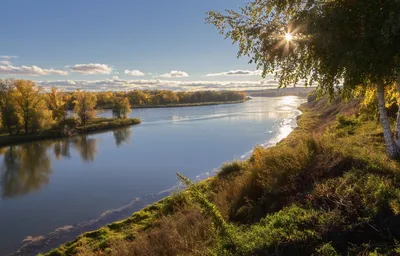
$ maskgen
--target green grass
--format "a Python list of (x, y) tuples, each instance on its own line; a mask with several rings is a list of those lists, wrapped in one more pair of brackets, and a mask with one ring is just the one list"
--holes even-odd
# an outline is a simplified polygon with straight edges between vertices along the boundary
[(99, 230), (87, 233), (53, 251), (49, 255), (251, 255), (398, 255), (400, 250), (400, 163), (386, 156), (382, 131), (377, 121), (358, 114), (358, 101), (342, 102), (336, 99), (330, 104), (325, 100), (312, 100), (301, 107), (303, 114), (298, 121), (299, 127), (275, 147), (265, 149), (257, 147), (249, 159), (242, 162), (236, 161), (223, 165), (218, 175), (201, 182), (194, 184), (182, 177), (188, 188), (146, 208), (125, 220), (111, 224)]
[(79, 133), (85, 133), (90, 132), (101, 131), (118, 128), (126, 126), (141, 124), (141, 120), (136, 118), (121, 119), (113, 118), (97, 118), (93, 120), (92, 119), (89, 123), (84, 126), (77, 127), (78, 134)]
[(42, 140), (59, 138), (71, 136), (80, 134), (96, 132), (104, 131), (108, 130), (127, 126), (140, 124), (142, 120), (135, 118), (124, 119), (108, 118), (96, 118), (91, 120), (84, 126), (79, 126), (73, 131), (71, 135), (67, 135), (62, 132), (60, 127), (56, 127), (51, 129), (32, 134), (22, 134), (14, 136), (9, 135), (4, 133), (0, 134), (0, 147), (25, 143)]

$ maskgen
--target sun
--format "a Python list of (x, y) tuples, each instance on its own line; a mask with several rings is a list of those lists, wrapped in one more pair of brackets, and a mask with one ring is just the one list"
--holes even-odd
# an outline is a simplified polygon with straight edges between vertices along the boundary
[(285, 39), (288, 43), (289, 42), (293, 39), (293, 37), (291, 33), (286, 33), (285, 35)]

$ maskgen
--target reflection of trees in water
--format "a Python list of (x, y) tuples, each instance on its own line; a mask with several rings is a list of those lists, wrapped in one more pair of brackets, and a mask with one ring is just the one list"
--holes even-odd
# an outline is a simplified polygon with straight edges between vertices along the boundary
[(70, 158), (70, 143), (68, 140), (65, 140), (61, 141), (57, 141), (54, 143), (53, 150), (56, 158), (59, 160), (61, 159), (61, 155), (63, 157)]
[(39, 189), (45, 184), (49, 183), (50, 174), (52, 173), (51, 158), (49, 154), (52, 150), (56, 159), (60, 160), (62, 157), (71, 158), (70, 149), (71, 143), (80, 154), (83, 161), (88, 162), (93, 161), (97, 152), (97, 145), (96, 140), (87, 136), (81, 136), (68, 140), (62, 140), (51, 142), (42, 141), (5, 148), (0, 148), (0, 155), (2, 159), (2, 163), (0, 163), (0, 188), (2, 191), (2, 197), (7, 198), (25, 195)]
[(96, 139), (92, 138), (88, 138), (90, 137), (83, 135), (85, 136), (80, 136), (75, 139), (72, 141), (76, 149), (78, 150), (83, 161), (88, 162), (94, 161), (95, 156), (97, 152), (97, 143)]
[(131, 136), (132, 132), (130, 128), (125, 128), (116, 130), (113, 131), (116, 144), (118, 147), (124, 143), (129, 143)]
[(0, 148), (0, 155), (6, 154), (5, 153), (7, 150), (7, 148), (3, 147), (5, 148)]
[(32, 143), (19, 146), (12, 146), (8, 148), (4, 155), (2, 166), (0, 168), (0, 182), (2, 190), (2, 194), (3, 198), (6, 198), (24, 195), (29, 193), (38, 189), (49, 181), (49, 177), (52, 172), (50, 159), (47, 154), (47, 148), (52, 144), (40, 143)]

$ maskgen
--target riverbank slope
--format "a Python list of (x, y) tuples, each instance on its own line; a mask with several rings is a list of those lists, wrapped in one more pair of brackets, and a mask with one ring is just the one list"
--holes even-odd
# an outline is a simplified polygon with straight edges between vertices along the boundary
[(392, 255), (399, 253), (400, 225), (400, 162), (389, 159), (386, 155), (381, 128), (372, 115), (359, 114), (357, 101), (343, 102), (337, 99), (330, 104), (325, 100), (313, 100), (301, 106), (303, 114), (298, 121), (298, 128), (276, 146), (268, 149), (256, 148), (249, 159), (242, 162), (236, 161), (222, 166), (221, 171), (214, 177), (193, 185), (182, 176), (181, 180), (190, 187), (148, 207), (119, 222), (113, 223), (93, 232), (89, 232), (47, 254), (52, 255), (265, 255), (273, 254), (286, 255), (337, 255), (356, 254)]

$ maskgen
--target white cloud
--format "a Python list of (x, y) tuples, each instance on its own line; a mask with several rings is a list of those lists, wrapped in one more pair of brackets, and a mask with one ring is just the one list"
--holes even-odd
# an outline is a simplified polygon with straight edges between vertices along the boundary
[(142, 72), (138, 70), (126, 70), (123, 72), (127, 75), (134, 76), (143, 76), (146, 75)]
[(110, 90), (115, 91), (121, 91), (139, 89), (163, 89), (177, 91), (217, 90), (261, 90), (271, 88), (276, 88), (278, 84), (276, 80), (243, 81), (187, 81), (165, 80), (158, 79), (144, 80), (134, 80), (116, 79), (113, 76), (113, 79), (97, 80), (69, 80), (47, 81), (39, 81), (40, 84), (46, 87), (49, 87), (53, 85), (58, 86), (67, 91), (71, 90), (82, 89), (90, 91), (106, 91)]
[(0, 58), (8, 60), (15, 58), (18, 58), (18, 56), (4, 55), (2, 56), (0, 56)]
[(74, 72), (85, 74), (112, 74), (110, 73), (114, 70), (111, 67), (105, 64), (92, 63), (88, 64), (77, 64), (69, 68)]
[(49, 69), (40, 68), (40, 67), (34, 65), (32, 66), (14, 66), (11, 61), (13, 58), (17, 58), (17, 56), (0, 56), (0, 69), (0, 74), (7, 75), (24, 75), (31, 76), (52, 75), (68, 75), (68, 72), (63, 70)]
[(173, 70), (168, 73), (160, 75), (157, 77), (166, 78), (180, 78), (189, 77), (188, 73), (181, 71)]
[(0, 65), (9, 65), (12, 63), (10, 61), (6, 60), (1, 60), (0, 63)]
[(63, 70), (49, 69), (43, 69), (37, 66), (15, 66), (11, 65), (11, 63), (7, 61), (2, 61), (2, 63), (0, 63), (0, 74), (9, 75), (28, 75), (32, 76), (49, 75), (68, 75), (68, 72)]
[(120, 78), (117, 76), (113, 76), (112, 79), (114, 80), (118, 80)]
[(232, 70), (230, 71), (218, 73), (207, 74), (206, 76), (208, 77), (219, 76), (260, 76), (262, 75), (262, 71), (260, 70), (251, 71), (249, 70)]

